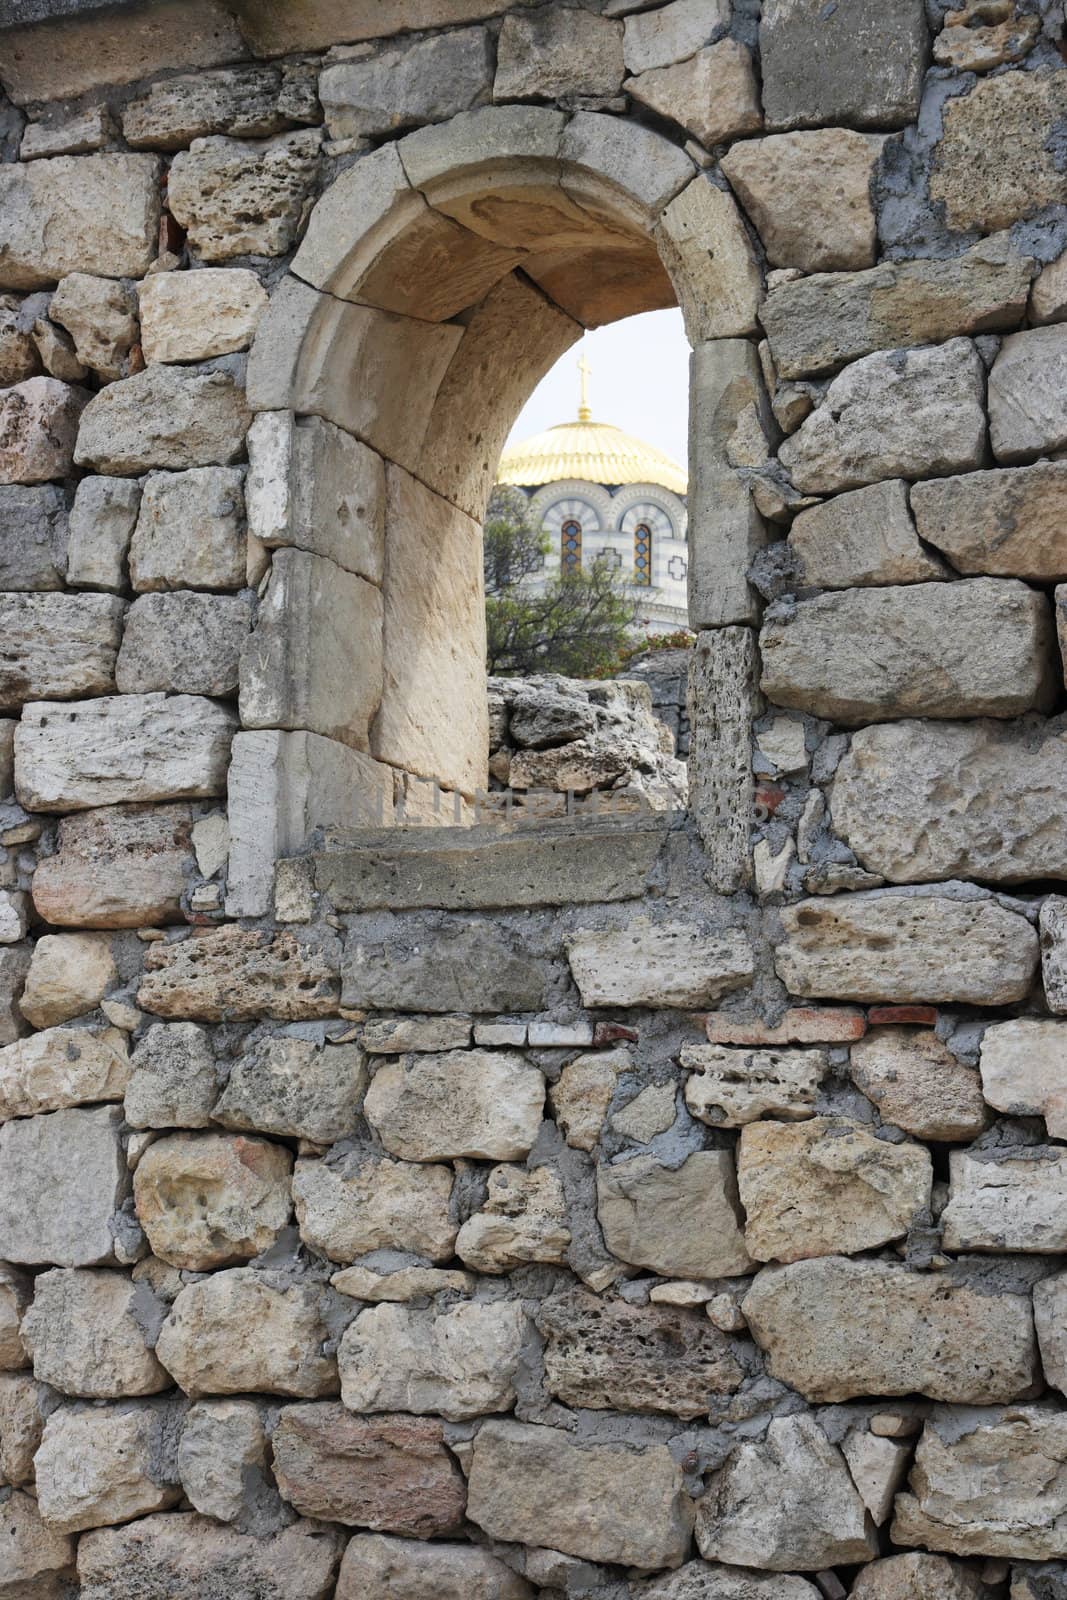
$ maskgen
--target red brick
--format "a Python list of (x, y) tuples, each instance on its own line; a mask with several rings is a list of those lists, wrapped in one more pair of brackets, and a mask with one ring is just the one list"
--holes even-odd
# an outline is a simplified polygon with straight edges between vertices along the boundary
[(868, 1012), (868, 1022), (870, 1026), (889, 1024), (895, 1025), (910, 1024), (927, 1027), (935, 1026), (938, 1019), (938, 1011), (935, 1006), (922, 1004), (886, 1004), (871, 1007)]
[(758, 1019), (741, 1019), (729, 1013), (710, 1013), (704, 1021), (709, 1042), (756, 1047), (795, 1044), (846, 1043), (863, 1037), (868, 1023), (860, 1009), (846, 1007), (794, 1007), (786, 1011), (778, 1025), (770, 1026)]
[(763, 784), (756, 788), (754, 798), (756, 814), (762, 818), (773, 815), (786, 797), (787, 791), (779, 785)]
[(601, 1048), (620, 1041), (637, 1042), (639, 1038), (638, 1031), (617, 1023), (599, 1022), (595, 1025), (593, 1043), (594, 1047)]

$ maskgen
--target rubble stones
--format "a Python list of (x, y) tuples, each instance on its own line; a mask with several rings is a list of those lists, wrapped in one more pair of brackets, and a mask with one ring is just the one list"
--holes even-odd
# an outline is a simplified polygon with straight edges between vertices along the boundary
[(770, 125), (788, 127), (824, 124), (881, 128), (901, 127), (917, 117), (928, 48), (927, 25), (921, 0), (868, 0), (839, 7), (828, 17), (817, 0), (771, 0), (762, 14), (760, 30), (764, 106)]
[(528, 1322), (520, 1304), (504, 1301), (487, 1304), (464, 1302), (444, 1311), (412, 1309), (402, 1305), (381, 1304), (363, 1312), (344, 1331), (338, 1354), (342, 1402), (354, 1413), (393, 1411), (437, 1414), (453, 1422), (511, 1409), (516, 1399), (514, 1386)]
[(199, 271), (158, 273), (145, 279), (138, 287), (142, 345), (147, 362), (198, 362), (249, 347), (269, 297), (255, 273), (246, 269), (204, 269)]
[(711, 0), (710, 4), (698, 0), (673, 0), (668, 4), (649, 11), (635, 10), (626, 16), (624, 27), (624, 52), (627, 71), (640, 73), (689, 59), (715, 35), (726, 31), (730, 20), (730, 8), (725, 0)]
[(351, 1136), (367, 1080), (366, 1059), (356, 1044), (326, 1044), (277, 1034), (252, 1045), (234, 1061), (227, 1084), (214, 1109), (214, 1119), (227, 1127), (311, 1140), (324, 1146)]
[(145, 975), (137, 997), (141, 1007), (163, 1017), (189, 1017), (203, 1021), (246, 1020), (267, 1017), (286, 1022), (334, 1015), (338, 1005), (338, 983), (331, 944), (302, 941), (288, 929), (273, 935), (267, 930), (228, 925), (216, 930), (206, 930), (176, 944), (154, 944), (145, 955)]
[(128, 375), (131, 349), (139, 339), (136, 296), (128, 285), (111, 279), (75, 271), (63, 278), (49, 304), (49, 317), (67, 330), (73, 338), (78, 361), (93, 371), (106, 383)]
[(211, 1134), (177, 1133), (153, 1143), (142, 1155), (133, 1178), (137, 1215), (156, 1256), (176, 1267), (196, 1271), (235, 1265), (267, 1250), (289, 1219), (292, 1157), (284, 1147), (260, 1139)]
[(6, 386), (15, 384), (40, 373), (40, 360), (30, 327), (26, 325), (21, 314), (22, 301), (17, 295), (0, 295), (0, 384)]
[(591, 1151), (598, 1142), (603, 1123), (615, 1091), (618, 1074), (630, 1066), (630, 1056), (623, 1050), (594, 1052), (577, 1056), (565, 1065), (557, 1081), (549, 1086), (549, 1097), (556, 1121), (568, 1145), (576, 1149)]
[(139, 374), (109, 385), (92, 399), (82, 415), (74, 457), (77, 464), (100, 473), (130, 476), (156, 469), (181, 470), (200, 466), (229, 464), (240, 454), (250, 420), (243, 393), (226, 371), (204, 372), (154, 363)]
[(241, 587), (245, 583), (246, 559), (241, 468), (202, 467), (179, 473), (153, 473), (147, 478), (129, 551), (130, 579), (138, 592), (178, 588), (224, 589)]
[(0, 1474), (7, 1486), (32, 1485), (34, 1473), (33, 1459), (42, 1437), (44, 1421), (41, 1403), (47, 1404), (48, 1391), (38, 1384), (31, 1372), (2, 1372), (0, 1376)]
[(5, 1262), (0, 1262), (0, 1371), (17, 1370), (29, 1364), (30, 1357), (21, 1335), (21, 1319), (32, 1293), (30, 1279)]
[(691, 1074), (685, 1081), (685, 1103), (694, 1116), (713, 1126), (740, 1127), (766, 1116), (798, 1121), (813, 1115), (821, 1084), (829, 1068), (827, 1052), (819, 1049), (748, 1049), (710, 1044), (684, 1046), (679, 1056), (682, 1067)]
[(816, 1600), (821, 1591), (802, 1578), (758, 1573), (750, 1569), (741, 1569), (695, 1560), (674, 1573), (631, 1588), (638, 1600)]
[(698, 1278), (739, 1275), (750, 1269), (752, 1263), (744, 1244), (733, 1155), (727, 1150), (693, 1152), (675, 1171), (661, 1164), (652, 1156), (641, 1156), (597, 1168), (597, 1214), (608, 1250), (623, 1261), (671, 1276)]
[(521, 100), (533, 96), (614, 95), (623, 79), (623, 32), (621, 23), (580, 10), (543, 6), (531, 12), (510, 13), (505, 19), (498, 45), (497, 69), (493, 87), (494, 100)]
[(15, 1492), (0, 1503), (0, 1535), (5, 1553), (5, 1571), (0, 1581), (0, 1594), (7, 1600), (20, 1600), (26, 1595), (43, 1600), (59, 1600), (74, 1574), (75, 1552), (74, 1540), (67, 1534), (45, 1523), (40, 1514), (36, 1499), (27, 1493)]
[(772, 267), (796, 267), (808, 273), (841, 271), (872, 266), (875, 258), (876, 226), (871, 197), (871, 182), (884, 140), (843, 128), (779, 134), (735, 144), (722, 161), (723, 172), (758, 230)]
[(0, 1120), (66, 1108), (85, 1103), (122, 1100), (131, 1071), (125, 1035), (115, 1029), (53, 1027), (38, 1032), (0, 1048)]
[(942, 1215), (944, 1247), (949, 1250), (1006, 1251), (1053, 1253), (1067, 1249), (1067, 1207), (1064, 1202), (1063, 1152), (1059, 1146), (1026, 1146), (1019, 1150), (981, 1152), (955, 1151), (951, 1152), (949, 1202)]
[(979, 1136), (990, 1118), (983, 1097), (983, 1084), (977, 1072), (956, 1057), (933, 1031), (902, 1026), (875, 1027), (851, 1048), (850, 1069), (854, 1084), (876, 1104), (883, 1122), (923, 1139), (941, 1142), (963, 1141)]
[(601, 931), (590, 929), (574, 933), (566, 943), (571, 969), (585, 1006), (697, 1006), (712, 1003), (728, 992), (747, 985), (754, 971), (752, 949), (745, 935), (736, 929), (722, 934), (704, 934), (695, 925), (678, 922), (649, 926), (631, 922), (626, 928)]
[(33, 289), (48, 287), (72, 272), (139, 277), (146, 271), (154, 256), (159, 223), (158, 160), (153, 155), (98, 154), (4, 165), (0, 178), (0, 288)]
[(122, 119), (124, 137), (131, 147), (176, 151), (205, 135), (225, 132), (241, 138), (265, 137), (282, 132), (292, 121), (315, 120), (302, 114), (297, 75), (268, 64), (255, 64), (175, 76), (158, 81), (126, 103)]
[(121, 1272), (98, 1269), (86, 1270), (53, 1269), (40, 1274), (35, 1281), (34, 1300), (23, 1321), (24, 1336), (33, 1358), (34, 1377), (65, 1394), (92, 1399), (115, 1399), (156, 1393), (170, 1387), (171, 1378), (156, 1359), (147, 1341), (155, 1334), (154, 1320), (162, 1320), (162, 1307)]
[(420, 1012), (485, 1012), (537, 1010), (543, 1004), (546, 976), (543, 966), (504, 931), (481, 918), (460, 924), (421, 928), (415, 938), (400, 928), (396, 941), (355, 927), (346, 942), (343, 975), (343, 1001), (349, 1007)]
[(1004, 340), (989, 375), (989, 410), (991, 446), (998, 462), (1019, 462), (1060, 450), (1067, 442), (1067, 404), (1063, 396), (1063, 380), (1067, 367), (1067, 327), (1058, 324), (1009, 335)]
[(249, 1489), (267, 1476), (269, 1449), (262, 1410), (254, 1401), (241, 1400), (202, 1401), (191, 1407), (184, 1419), (177, 1453), (177, 1465), (183, 1491), (195, 1510), (223, 1522), (237, 1522), (249, 1509)]
[[(947, 100), (943, 110), (943, 132), (934, 152), (930, 184), (930, 199), (943, 205), (948, 226), (957, 232), (976, 228), (990, 233), (1067, 199), (1067, 181), (1051, 146), (1051, 131), (1067, 110), (1067, 87), (1058, 71), (1013, 71), (975, 83), (970, 93)], [(1027, 184), (1020, 186), (1016, 177), (1025, 169)]]
[(142, 595), (129, 609), (115, 673), (119, 692), (172, 692), (226, 697), (237, 692), (241, 649), (253, 623), (252, 595), (226, 596), (183, 593)]
[(331, 1161), (303, 1160), (297, 1162), (293, 1183), (293, 1196), (302, 1239), (312, 1248), (339, 1262), (349, 1262), (379, 1249), (411, 1250), (436, 1261), (451, 1258), (458, 1228), (449, 1215), (454, 1173), (445, 1165), (423, 1163), (418, 1165), (354, 1151)]
[(80, 1411), (63, 1408), (52, 1413), (46, 1422), (42, 1442), (34, 1460), (38, 1502), (43, 1519), (59, 1532), (72, 1532), (122, 1521), (174, 1505), (181, 1493), (165, 1462), (165, 1413), (156, 1407), (129, 1408), (110, 1407)]
[(852, 1591), (855, 1600), (929, 1600), (978, 1600), (982, 1593), (979, 1575), (970, 1569), (964, 1568), (942, 1556), (919, 1553), (908, 1553), (874, 1561), (860, 1572)]
[(477, 1050), (409, 1055), (378, 1069), (364, 1100), (364, 1115), (390, 1154), (414, 1161), (431, 1161), (456, 1157), (502, 1161), (524, 1158), (538, 1136), (546, 1091), (543, 1076), (515, 1052)]
[[(625, 91), (654, 112), (676, 122), (708, 148), (739, 135), (756, 132), (764, 125), (751, 52), (736, 39), (725, 38), (682, 61), (642, 71), (625, 82)], [(655, 17), (674, 7), (666, 7), (650, 14)]]
[(0, 485), (33, 485), (49, 479), (66, 477), (71, 470), (81, 418), (91, 398), (88, 391), (53, 377), (37, 376), (0, 391)]
[(1067, 462), (1041, 462), (1028, 466), (993, 470), (914, 485), (910, 499), (920, 537), (943, 552), (959, 572), (1021, 577), (1040, 582), (1062, 581), (1067, 575), (1067, 540), (1063, 528), (1063, 508), (1067, 501)]
[(244, 1534), (192, 1513), (150, 1515), (125, 1527), (99, 1529), (81, 1537), (78, 1547), (78, 1572), (83, 1600), (159, 1600), (183, 1587), (199, 1586), (206, 1595), (217, 1585), (236, 1600), (329, 1600), (338, 1559), (340, 1539), (319, 1525), (298, 1521), (267, 1538)]
[(219, 262), (250, 254), (266, 256), (282, 256), (295, 241), (302, 212), (318, 171), (320, 131), (306, 129), (277, 136), (263, 144), (216, 136), (195, 139), (189, 150), (178, 153), (171, 167), (168, 197), (172, 213), (187, 231), (191, 246), (204, 261)]
[(1041, 1280), (1034, 1288), (1034, 1317), (1042, 1364), (1047, 1381), (1062, 1392), (1067, 1392), (1067, 1340), (1064, 1313), (1067, 1300), (1067, 1275), (1060, 1272)]

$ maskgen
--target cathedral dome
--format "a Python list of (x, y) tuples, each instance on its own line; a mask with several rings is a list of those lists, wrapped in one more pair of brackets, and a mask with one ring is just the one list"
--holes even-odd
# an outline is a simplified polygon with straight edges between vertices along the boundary
[(611, 425), (580, 416), (577, 421), (560, 424), (506, 449), (500, 459), (496, 482), (507, 486), (534, 487), (565, 480), (585, 480), (602, 485), (657, 484), (683, 497), (687, 489), (687, 474), (663, 452)]

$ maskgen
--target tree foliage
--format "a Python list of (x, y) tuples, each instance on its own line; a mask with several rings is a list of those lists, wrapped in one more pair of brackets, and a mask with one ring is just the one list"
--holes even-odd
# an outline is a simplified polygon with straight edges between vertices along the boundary
[(522, 585), (541, 568), (549, 548), (548, 536), (528, 520), (525, 497), (517, 490), (497, 489), (490, 500), (485, 522), (484, 571), (485, 576), (488, 666), (490, 673), (522, 675), (552, 671), (574, 677), (594, 677), (613, 665), (627, 641), (635, 619), (636, 605), (617, 569), (604, 559), (574, 571), (551, 576), (540, 591), (532, 591)]

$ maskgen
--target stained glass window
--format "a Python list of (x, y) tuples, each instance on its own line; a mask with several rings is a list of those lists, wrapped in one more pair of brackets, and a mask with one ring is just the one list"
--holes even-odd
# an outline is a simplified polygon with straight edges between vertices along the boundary
[(582, 562), (582, 527), (580, 522), (573, 518), (569, 518), (562, 523), (560, 533), (560, 546), (561, 570), (565, 573), (580, 570)]
[(650, 586), (652, 582), (652, 533), (647, 523), (641, 521), (634, 530), (634, 568), (633, 581), (635, 585)]

